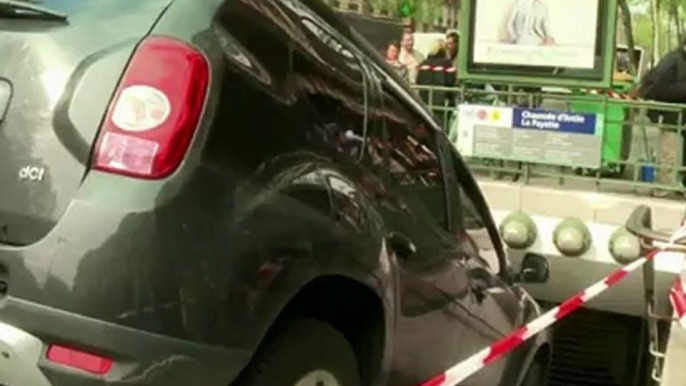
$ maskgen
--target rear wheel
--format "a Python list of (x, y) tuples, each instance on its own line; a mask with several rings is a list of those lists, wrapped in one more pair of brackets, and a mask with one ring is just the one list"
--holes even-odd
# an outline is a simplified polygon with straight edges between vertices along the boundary
[(360, 381), (356, 356), (351, 346), (343, 334), (328, 324), (311, 319), (302, 319), (290, 323), (266, 343), (249, 366), (238, 384), (242, 386), (272, 386), (276, 385), (291, 386), (360, 386)]

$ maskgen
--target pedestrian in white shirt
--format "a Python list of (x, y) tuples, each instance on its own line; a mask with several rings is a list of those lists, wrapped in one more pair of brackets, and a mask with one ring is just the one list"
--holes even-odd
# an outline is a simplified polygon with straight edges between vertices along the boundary
[(420, 53), (414, 50), (414, 37), (411, 31), (404, 32), (401, 44), (402, 45), (399, 57), (399, 62), (408, 68), (408, 70), (410, 83), (415, 84), (419, 65), (425, 60), (424, 56)]

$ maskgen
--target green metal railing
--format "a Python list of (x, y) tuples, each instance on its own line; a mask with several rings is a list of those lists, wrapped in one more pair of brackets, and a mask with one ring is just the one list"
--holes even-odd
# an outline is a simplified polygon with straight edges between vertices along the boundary
[[(512, 86), (502, 86), (495, 89), (463, 85), (459, 87), (439, 87), (415, 86), (416, 91), (423, 94), (438, 120), (449, 133), (451, 140), (455, 140), (455, 120), (458, 104), (470, 104), (512, 106), (602, 114), (604, 122), (602, 166), (596, 169), (590, 169), (577, 166), (558, 166), (539, 163), (470, 157), (467, 161), (475, 174), (501, 179), (509, 178), (525, 183), (534, 183), (552, 180), (561, 185), (583, 184), (592, 185), (594, 190), (628, 191), (632, 193), (668, 196), (670, 192), (682, 196), (686, 191), (682, 181), (686, 180), (686, 168), (683, 164), (685, 111), (686, 105), (619, 99), (572, 90), (546, 92), (529, 89), (518, 89)], [(438, 106), (434, 102), (436, 92), (449, 93), (450, 99), (456, 101), (454, 106)], [(670, 124), (659, 118), (670, 117)]]

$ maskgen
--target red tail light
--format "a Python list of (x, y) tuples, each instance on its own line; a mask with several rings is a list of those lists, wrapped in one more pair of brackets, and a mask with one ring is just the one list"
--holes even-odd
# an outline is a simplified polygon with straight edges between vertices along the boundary
[(209, 66), (205, 58), (199, 51), (180, 41), (163, 37), (150, 37), (143, 41), (137, 49), (126, 71), (108, 111), (95, 148), (94, 169), (141, 178), (152, 179), (164, 178), (176, 170), (184, 158), (198, 125), (205, 102), (209, 80)]
[(106, 375), (111, 369), (113, 365), (113, 361), (110, 359), (87, 353), (58, 345), (51, 345), (48, 350), (47, 355), (47, 359), (54, 363), (88, 372), (97, 375)]

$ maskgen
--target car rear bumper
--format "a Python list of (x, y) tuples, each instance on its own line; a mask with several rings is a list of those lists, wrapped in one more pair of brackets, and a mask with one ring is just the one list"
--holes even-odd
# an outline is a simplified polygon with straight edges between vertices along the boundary
[[(64, 386), (127, 385), (168, 386), (196, 384), (223, 386), (230, 385), (251, 357), (248, 352), (201, 345), (173, 338), (165, 337), (72, 314), (16, 299), (8, 298), (0, 301), (0, 386)], [(60, 344), (112, 359), (115, 365), (104, 377), (49, 362), (45, 357), (49, 344)]]
[(50, 386), (50, 383), (40, 370), (38, 366), (43, 350), (43, 343), (37, 338), (11, 325), (0, 322), (0, 385), (21, 385)]

